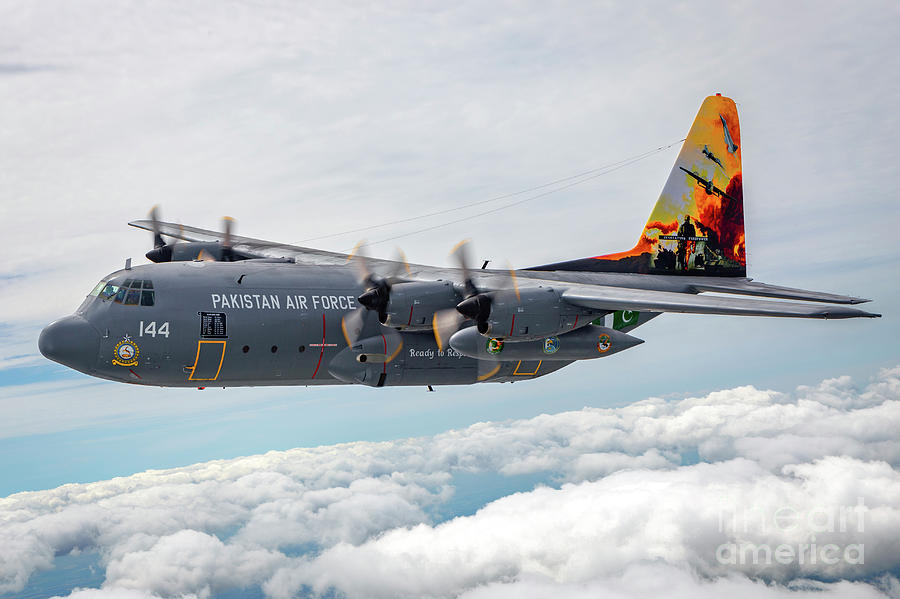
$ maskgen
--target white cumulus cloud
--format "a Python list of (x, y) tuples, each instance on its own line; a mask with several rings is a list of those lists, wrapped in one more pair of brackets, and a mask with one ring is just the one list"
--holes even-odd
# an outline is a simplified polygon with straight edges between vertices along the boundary
[[(787, 393), (740, 387), (680, 400), (651, 399), (613, 410), (591, 408), (515, 421), (482, 423), (430, 437), (376, 443), (364, 442), (281, 451), (15, 495), (0, 500), (0, 591), (20, 591), (35, 571), (52, 567), (55, 557), (74, 551), (98, 551), (106, 575), (102, 590), (75, 590), (73, 596), (211, 597), (222, 590), (259, 587), (276, 599), (308, 591), (326, 594), (336, 589), (350, 597), (430, 597), (582, 594), (651, 595), (661, 588), (645, 577), (671, 577), (675, 596), (720, 594), (778, 596), (819, 590), (837, 596), (896, 594), (900, 547), (900, 439), (900, 367), (884, 370), (863, 388), (842, 377)], [(436, 515), (452, 505), (457, 475), (466, 472), (492, 477), (529, 474), (553, 483), (483, 502), (476, 513), (443, 521)]]

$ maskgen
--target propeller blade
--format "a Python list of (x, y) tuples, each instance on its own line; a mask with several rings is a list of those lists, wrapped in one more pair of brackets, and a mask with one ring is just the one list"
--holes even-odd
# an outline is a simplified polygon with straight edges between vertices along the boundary
[(485, 360), (477, 360), (477, 382), (483, 382), (498, 374), (502, 366), (503, 362), (496, 362)]
[(516, 270), (512, 267), (511, 263), (507, 262), (507, 268), (511, 282), (511, 289), (514, 291), (517, 301), (521, 301), (521, 297), (517, 280)]
[(393, 329), (385, 329), (383, 333), (387, 347), (387, 356), (384, 363), (389, 363), (399, 356), (403, 346), (403, 338), (400, 333)]
[(233, 218), (226, 215), (223, 219), (223, 239), (222, 243), (223, 247), (230, 248), (232, 245), (232, 230), (234, 222), (235, 222)]
[(153, 234), (154, 244), (154, 249), (162, 247), (166, 245), (165, 241), (161, 235), (158, 214), (158, 206), (154, 205), (151, 209), (149, 215)]
[(201, 249), (196, 259), (196, 260), (200, 261), (209, 262), (215, 262), (216, 260), (214, 256)]
[(450, 255), (456, 259), (459, 267), (463, 272), (464, 283), (465, 287), (465, 293), (467, 297), (478, 294), (478, 290), (472, 281), (471, 272), (469, 266), (470, 262), (469, 251), (469, 240), (463, 240), (458, 243), (451, 251)]
[(360, 307), (344, 315), (341, 325), (343, 334), (348, 346), (352, 346), (357, 342), (365, 324), (365, 316), (367, 311), (364, 307)]
[(435, 311), (432, 325), (435, 338), (439, 350), (443, 350), (449, 344), (449, 339), (459, 328), (463, 321), (463, 316), (454, 308), (450, 309)]
[(399, 247), (395, 249), (395, 253), (393, 261), (392, 269), (388, 278), (391, 281), (401, 280), (405, 277), (411, 277), (411, 270), (405, 253)]
[(232, 217), (225, 216), (223, 219), (223, 230), (222, 249), (221, 256), (223, 261), (234, 261), (234, 255), (232, 249), (232, 233), (235, 221)]
[(357, 274), (358, 283), (368, 285), (372, 284), (373, 279), (371, 271), (369, 269), (367, 257), (365, 250), (365, 240), (361, 240), (356, 245), (348, 256), (348, 261), (352, 262)]

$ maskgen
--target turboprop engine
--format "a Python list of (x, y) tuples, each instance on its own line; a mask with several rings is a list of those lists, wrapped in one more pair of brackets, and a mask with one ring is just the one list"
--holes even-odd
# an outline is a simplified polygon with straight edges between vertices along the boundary
[(460, 298), (452, 283), (448, 281), (430, 281), (396, 283), (390, 287), (389, 298), (384, 311), (385, 318), (381, 323), (399, 330), (420, 331), (431, 331), (434, 312), (452, 307), (458, 303)]
[(524, 288), (518, 291), (507, 290), (483, 293), (470, 297), (458, 304), (457, 310), (466, 317), (475, 321), (477, 332), (488, 337), (518, 341), (540, 340), (550, 336), (562, 334), (585, 325), (595, 318), (606, 313), (573, 305), (562, 299), (560, 292), (551, 287)]
[(488, 339), (478, 333), (476, 327), (469, 327), (459, 331), (450, 337), (449, 344), (456, 351), (466, 356), (481, 360), (499, 361), (522, 360), (578, 360), (605, 357), (641, 344), (643, 340), (607, 327), (588, 325), (573, 331), (532, 341), (519, 341)]

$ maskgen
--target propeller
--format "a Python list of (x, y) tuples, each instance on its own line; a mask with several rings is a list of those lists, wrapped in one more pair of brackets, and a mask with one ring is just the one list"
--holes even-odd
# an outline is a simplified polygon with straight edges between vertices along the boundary
[(145, 254), (146, 258), (156, 263), (165, 262), (172, 261), (174, 241), (172, 244), (167, 244), (161, 233), (160, 222), (158, 216), (158, 206), (154, 205), (149, 214), (153, 236), (154, 248)]
[[(233, 261), (242, 257), (236, 255), (233, 249), (233, 237), (234, 219), (226, 216), (222, 222), (222, 233), (220, 247), (215, 251), (211, 249), (215, 244), (211, 242), (200, 244), (208, 246), (198, 253), (196, 259), (202, 261)], [(174, 249), (178, 242), (174, 241), (167, 243), (163, 237), (158, 206), (153, 206), (149, 214), (154, 245), (153, 249), (146, 253), (146, 257), (153, 262), (159, 263), (172, 261), (175, 253)]]
[[(383, 325), (387, 320), (387, 307), (390, 300), (390, 292), (392, 284), (404, 280), (402, 274), (410, 275), (410, 268), (404, 253), (398, 248), (390, 271), (386, 277), (377, 276), (370, 268), (367, 254), (365, 250), (365, 242), (361, 241), (356, 246), (348, 257), (356, 269), (358, 282), (367, 288), (357, 299), (360, 306), (354, 310), (346, 314), (342, 320), (342, 329), (347, 343), (352, 346), (358, 339), (366, 323), (366, 316), (369, 311), (377, 312), (379, 321)], [(399, 342), (402, 347), (402, 337)]]
[(476, 286), (472, 278), (469, 266), (470, 262), (469, 240), (464, 240), (457, 244), (449, 254), (456, 259), (459, 268), (462, 272), (465, 297), (455, 308), (435, 312), (433, 322), (433, 329), (438, 349), (443, 350), (448, 343), (449, 337), (458, 330), (465, 319), (474, 320), (480, 333), (487, 334), (489, 325), (488, 320), (490, 316), (492, 303), (497, 296), (512, 292), (519, 301), (520, 295), (514, 269), (509, 265), (507, 270), (510, 282), (498, 291), (483, 292)]

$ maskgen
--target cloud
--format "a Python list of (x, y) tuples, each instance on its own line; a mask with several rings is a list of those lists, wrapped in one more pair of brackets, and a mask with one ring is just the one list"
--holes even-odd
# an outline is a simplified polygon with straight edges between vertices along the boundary
[[(472, 515), (433, 526), (426, 524), (389, 531), (360, 545), (339, 543), (313, 558), (301, 558), (279, 570), (263, 588), (277, 598), (290, 597), (306, 584), (323, 593), (334, 586), (352, 597), (443, 597), (500, 580), (534, 575), (565, 583), (587, 583), (596, 578), (613, 576), (635, 563), (660, 562), (674, 566), (687, 566), (703, 576), (715, 578), (738, 572), (770, 581), (785, 582), (802, 577), (866, 579), (890, 569), (900, 551), (900, 508), (895, 499), (900, 493), (900, 474), (885, 463), (832, 457), (789, 468), (778, 476), (745, 459), (683, 467), (668, 471), (634, 470), (618, 472), (597, 481), (563, 485), (560, 489), (543, 488), (498, 499)], [(755, 547), (781, 547), (791, 547), (798, 557), (782, 564)], [(798, 523), (780, 523), (776, 516), (782, 508), (796, 511)], [(822, 558), (821, 550), (814, 551), (816, 562), (809, 555), (810, 532), (819, 547), (830, 546)], [(834, 526), (817, 510), (833, 510)], [(847, 526), (842, 526), (837, 512), (843, 508)], [(865, 507), (856, 511), (857, 497), (864, 497)], [(858, 547), (863, 547), (864, 556), (857, 557)]]
[(131, 550), (107, 565), (107, 578), (112, 585), (124, 588), (148, 590), (162, 596), (176, 596), (195, 593), (198, 597), (208, 597), (216, 590), (239, 588), (261, 583), (274, 567), (286, 561), (285, 556), (278, 552), (257, 548), (250, 548), (237, 544), (226, 544), (214, 536), (191, 530), (183, 530), (161, 538), (144, 550)]
[(493, 583), (462, 593), (460, 599), (510, 599), (527, 596), (532, 599), (552, 599), (558, 597), (566, 597), (572, 599), (593, 599), (597, 597), (607, 597), (611, 599), (655, 599), (662, 596), (675, 599), (761, 598), (823, 599), (829, 597), (854, 598), (865, 599), (884, 596), (870, 585), (850, 582), (824, 583), (808, 580), (802, 580), (787, 586), (773, 585), (739, 576), (730, 576), (711, 579), (702, 579), (685, 570), (657, 563), (650, 563), (630, 566), (619, 575), (595, 579), (587, 583), (559, 583), (545, 577), (529, 576), (511, 583)]
[[(514, 421), (481, 423), (434, 436), (377, 443), (361, 442), (269, 453), (9, 496), (0, 502), (0, 589), (20, 591), (33, 571), (52, 567), (54, 557), (75, 550), (98, 550), (106, 570), (104, 593), (127, 589), (164, 596), (191, 594), (204, 598), (224, 589), (260, 585), (271, 597), (287, 597), (307, 587), (326, 594), (333, 587), (350, 596), (453, 596), (466, 592), (503, 595), (511, 589), (609, 589), (613, 592), (641, 591), (640, 568), (675, 568), (683, 585), (707, 592), (730, 588), (749, 594), (761, 584), (774, 595), (797, 591), (798, 580), (825, 580), (827, 592), (872, 593), (877, 578), (896, 570), (900, 553), (900, 451), (895, 433), (900, 423), (900, 366), (882, 371), (860, 390), (848, 379), (835, 379), (788, 394), (741, 387), (680, 400), (651, 399), (621, 408), (581, 410)], [(440, 522), (433, 515), (453, 500), (454, 476), (461, 472), (507, 475), (546, 473), (555, 484), (508, 495), (482, 506), (475, 514)], [(782, 563), (757, 553), (761, 547), (790, 546), (797, 556)], [(800, 561), (801, 545), (813, 543), (826, 548), (825, 559)], [(855, 563), (855, 545), (864, 546), (864, 563)], [(785, 513), (793, 514), (792, 526), (783, 526)], [(845, 578), (870, 585), (840, 583)]]

